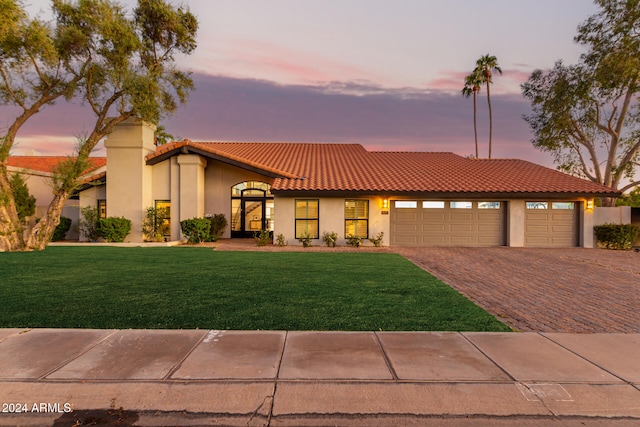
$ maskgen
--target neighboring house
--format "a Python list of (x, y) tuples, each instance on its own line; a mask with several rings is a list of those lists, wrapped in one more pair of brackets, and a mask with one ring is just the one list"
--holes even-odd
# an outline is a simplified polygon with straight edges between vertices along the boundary
[[(319, 240), (325, 231), (339, 233), (338, 244), (345, 244), (345, 235), (354, 234), (368, 239), (383, 231), (385, 246), (488, 246), (593, 247), (593, 197), (619, 195), (609, 188), (525, 161), (512, 159), (469, 159), (450, 153), (408, 152), (372, 152), (357, 144), (191, 142), (186, 140), (156, 147), (154, 143), (154, 126), (133, 119), (120, 125), (106, 140), (107, 160), (106, 183), (86, 187), (79, 194), (80, 206), (99, 206), (110, 216), (123, 216), (133, 221), (132, 231), (127, 240), (133, 242), (142, 241), (141, 223), (144, 210), (153, 205), (170, 207), (171, 240), (181, 239), (180, 220), (223, 213), (229, 222), (224, 238), (250, 237), (263, 228), (283, 235), (289, 244), (299, 244), (298, 239), (306, 233)], [(104, 180), (104, 173), (95, 176)]]
[[(10, 156), (8, 159), (8, 170), (11, 175), (17, 172), (23, 177), (29, 189), (30, 194), (34, 196), (36, 200), (36, 210), (34, 215), (28, 219), (29, 225), (34, 226), (36, 218), (41, 218), (45, 213), (53, 197), (52, 184), (51, 180), (54, 169), (60, 162), (68, 158), (64, 156)], [(72, 224), (67, 236), (68, 239), (78, 239), (77, 225), (79, 214), (79, 197), (73, 199), (68, 201), (63, 209), (62, 215), (72, 219)], [(106, 158), (90, 158), (90, 165), (89, 169), (92, 175), (106, 170)]]

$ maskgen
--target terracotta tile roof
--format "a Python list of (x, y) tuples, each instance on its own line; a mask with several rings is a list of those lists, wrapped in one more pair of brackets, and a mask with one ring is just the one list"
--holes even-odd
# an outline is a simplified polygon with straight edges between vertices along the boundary
[[(59, 162), (67, 159), (67, 156), (10, 156), (8, 159), (8, 166), (23, 169), (48, 173), (51, 173), (55, 167)], [(89, 159), (91, 166), (86, 172), (106, 166), (106, 157), (91, 157)]]
[(274, 192), (297, 191), (351, 191), (400, 193), (407, 192), (461, 193), (521, 193), (526, 194), (545, 193), (595, 195), (618, 194), (609, 188), (550, 169), (527, 161), (514, 159), (468, 159), (452, 153), (416, 152), (370, 152), (358, 144), (266, 143), (232, 142), (195, 142), (187, 140), (161, 146), (146, 158), (148, 162), (160, 161), (169, 156), (185, 152), (198, 153), (220, 159), (241, 163), (256, 169), (274, 174), (275, 178), (272, 188)]

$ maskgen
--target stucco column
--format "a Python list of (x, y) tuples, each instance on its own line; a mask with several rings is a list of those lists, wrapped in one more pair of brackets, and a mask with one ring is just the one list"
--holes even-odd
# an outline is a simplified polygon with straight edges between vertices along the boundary
[(590, 209), (586, 209), (586, 201), (584, 202), (576, 202), (576, 205), (580, 207), (580, 217), (579, 226), (581, 231), (580, 234), (580, 239), (579, 246), (586, 248), (595, 248), (595, 240), (596, 240), (593, 228), (595, 224), (594, 219), (594, 208)]
[(198, 217), (200, 218), (204, 217), (205, 185), (205, 169), (207, 160), (197, 155), (178, 155), (178, 164), (180, 168), (180, 181), (179, 186), (180, 190), (179, 215), (179, 221)]
[(152, 167), (146, 165), (145, 157), (155, 150), (155, 134), (156, 126), (136, 118), (131, 118), (115, 126), (114, 131), (106, 138), (105, 145), (107, 153), (107, 183), (106, 187), (107, 209), (107, 216), (124, 217), (132, 221), (132, 230), (125, 240), (129, 242), (142, 242), (142, 221), (146, 208), (153, 205), (152, 194)]
[(510, 247), (523, 247), (525, 242), (525, 208), (526, 204), (524, 200), (510, 200), (508, 203), (508, 238), (507, 245)]

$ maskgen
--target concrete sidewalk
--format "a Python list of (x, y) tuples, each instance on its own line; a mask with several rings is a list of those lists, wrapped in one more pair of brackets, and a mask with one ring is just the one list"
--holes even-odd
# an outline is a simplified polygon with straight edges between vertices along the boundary
[(638, 425), (640, 421), (640, 334), (481, 333), (301, 332), (267, 331), (0, 329), (0, 425), (43, 425), (70, 426), (88, 420), (120, 420), (118, 425), (401, 425), (408, 424), (421, 425)]

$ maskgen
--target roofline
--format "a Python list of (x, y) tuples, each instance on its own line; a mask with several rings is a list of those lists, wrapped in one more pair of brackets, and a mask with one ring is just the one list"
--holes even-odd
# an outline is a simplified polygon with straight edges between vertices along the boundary
[(274, 189), (272, 186), (271, 190), (272, 194), (292, 197), (327, 196), (354, 196), (403, 197), (411, 197), (428, 199), (439, 198), (450, 198), (483, 199), (518, 200), (522, 200), (534, 198), (540, 198), (558, 200), (570, 198), (578, 199), (582, 198), (605, 197), (618, 197), (623, 193), (619, 192), (600, 193), (584, 192), (480, 192), (440, 191), (402, 191), (394, 190), (390, 191), (380, 190), (309, 190), (295, 189), (290, 190)]
[(195, 154), (218, 161), (272, 178), (284, 178), (295, 179), (299, 177), (292, 174), (281, 171), (277, 171), (270, 168), (266, 168), (261, 167), (257, 164), (253, 164), (239, 159), (235, 159), (228, 155), (217, 154), (191, 145), (188, 143), (179, 145), (172, 149), (155, 156), (152, 153), (150, 158), (146, 160), (147, 165), (154, 165), (180, 154)]

